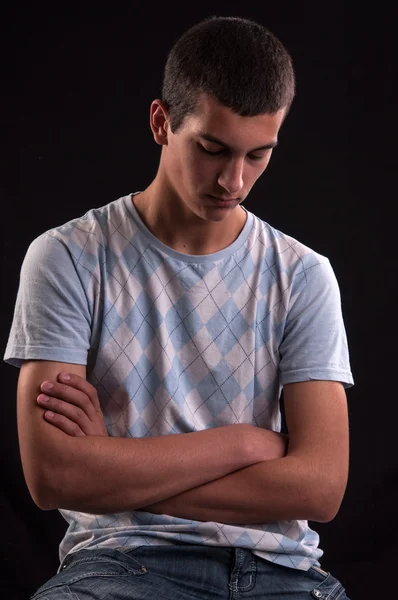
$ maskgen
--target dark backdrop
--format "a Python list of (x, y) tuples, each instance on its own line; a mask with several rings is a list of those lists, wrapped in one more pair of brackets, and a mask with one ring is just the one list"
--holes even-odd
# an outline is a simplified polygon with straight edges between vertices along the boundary
[[(297, 95), (269, 167), (244, 204), (265, 221), (329, 257), (339, 280), (355, 385), (347, 391), (351, 433), (350, 480), (339, 515), (330, 524), (310, 523), (321, 535), (322, 565), (340, 579), (353, 599), (379, 597), (390, 591), (389, 574), (395, 565), (397, 524), (393, 510), (398, 502), (395, 442), (395, 423), (392, 414), (394, 386), (392, 318), (388, 312), (394, 296), (395, 272), (392, 256), (393, 225), (388, 213), (392, 200), (388, 180), (396, 163), (392, 136), (394, 57), (390, 19), (381, 8), (368, 14), (345, 3), (286, 2), (272, 7), (213, 1), (200, 3), (181, 13), (172, 4), (106, 3), (104, 9), (53, 4), (50, 12), (36, 3), (17, 5), (1, 17), (2, 69), (2, 156), (1, 199), (3, 260), (1, 342), (4, 351), (12, 318), (22, 260), (30, 242), (41, 233), (133, 191), (143, 190), (155, 176), (160, 153), (149, 128), (150, 101), (160, 96), (162, 73), (168, 50), (185, 29), (210, 14), (254, 18), (274, 31), (292, 54), (297, 74)], [(15, 400), (18, 369), (2, 363), (1, 446), (1, 586), (16, 600), (28, 598), (58, 568), (58, 545), (67, 525), (57, 511), (41, 512), (31, 499), (23, 478), (17, 440)]]

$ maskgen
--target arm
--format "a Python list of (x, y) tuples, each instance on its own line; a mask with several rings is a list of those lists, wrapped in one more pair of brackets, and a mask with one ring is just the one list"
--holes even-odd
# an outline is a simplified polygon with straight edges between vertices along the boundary
[(324, 522), (332, 520), (338, 512), (346, 487), (348, 475), (348, 418), (345, 392), (341, 383), (330, 381), (311, 381), (289, 384), (284, 387), (285, 412), (290, 437), (287, 456), (255, 464), (151, 506), (140, 509), (150, 512), (161, 513), (189, 519), (227, 523), (266, 523), (281, 520), (300, 519)]
[(63, 384), (57, 383), (57, 375), (65, 370), (85, 378), (86, 366), (49, 361), (26, 361), (22, 364), (18, 382), (17, 399), (18, 434), (24, 475), (33, 500), (42, 509), (62, 508), (94, 513), (120, 512), (163, 500), (264, 459), (267, 450), (259, 443), (265, 431), (245, 424), (226, 426), (192, 433), (143, 438), (118, 438), (99, 435), (71, 437), (43, 418), (43, 410), (37, 403), (41, 383), (45, 380), (52, 380), (57, 397), (62, 397)]

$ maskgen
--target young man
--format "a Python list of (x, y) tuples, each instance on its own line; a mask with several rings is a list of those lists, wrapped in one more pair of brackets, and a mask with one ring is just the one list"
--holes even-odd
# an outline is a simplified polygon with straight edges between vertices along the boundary
[[(243, 201), (266, 168), (294, 95), (294, 75), (290, 56), (279, 40), (262, 26), (247, 19), (211, 17), (188, 30), (172, 48), (166, 64), (162, 96), (151, 103), (150, 122), (155, 141), (163, 147), (157, 176), (145, 190), (130, 194), (40, 235), (31, 243), (23, 263), (13, 323), (4, 360), (21, 368), (17, 393), (19, 442), (25, 479), (36, 505), (45, 510), (58, 508), (70, 525), (60, 547), (60, 568), (33, 598), (221, 598), (332, 598), (346, 598), (342, 584), (320, 567), (319, 535), (308, 526), (308, 520), (330, 522), (340, 507), (348, 477), (348, 421), (345, 389), (353, 384), (337, 281), (327, 258), (279, 231), (242, 207)], [(283, 386), (288, 436), (282, 434), (279, 400)], [(44, 382), (54, 384), (49, 392)]]

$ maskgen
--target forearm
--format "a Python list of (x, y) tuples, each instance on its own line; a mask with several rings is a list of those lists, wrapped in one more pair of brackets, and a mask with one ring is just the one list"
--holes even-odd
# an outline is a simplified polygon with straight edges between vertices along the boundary
[(62, 452), (47, 460), (45, 472), (47, 478), (45, 500), (41, 502), (43, 509), (63, 508), (98, 514), (133, 510), (141, 506), (158, 502), (217, 479), (255, 462), (246, 442), (247, 436), (240, 425), (232, 425), (197, 432), (145, 438), (119, 438), (92, 436), (73, 438), (59, 432), (67, 446)]
[(318, 503), (318, 494), (314, 494), (308, 482), (308, 467), (295, 457), (288, 456), (278, 459), (261, 462), (234, 472), (156, 504), (138, 509), (193, 520), (240, 524), (259, 523), (263, 524), (283, 520), (299, 519), (321, 521), (325, 520), (320, 514)]

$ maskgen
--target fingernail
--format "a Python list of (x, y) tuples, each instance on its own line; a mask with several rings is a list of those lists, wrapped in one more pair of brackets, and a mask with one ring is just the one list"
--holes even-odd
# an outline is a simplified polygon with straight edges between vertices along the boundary
[(63, 381), (67, 381), (70, 380), (70, 375), (66, 373), (62, 373), (60, 376), (60, 377)]
[(48, 396), (44, 395), (40, 395), (38, 398), (39, 401), (44, 402), (48, 402), (49, 398)]
[(47, 417), (51, 418), (54, 417), (54, 413), (50, 411), (46, 411), (46, 413), (45, 413)]
[(52, 383), (46, 382), (47, 383), (43, 383), (42, 388), (45, 390), (51, 390), (53, 388), (53, 384)]

